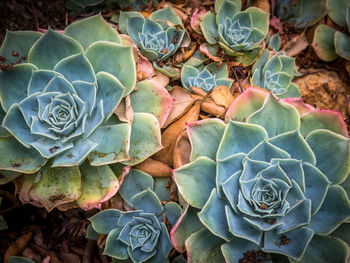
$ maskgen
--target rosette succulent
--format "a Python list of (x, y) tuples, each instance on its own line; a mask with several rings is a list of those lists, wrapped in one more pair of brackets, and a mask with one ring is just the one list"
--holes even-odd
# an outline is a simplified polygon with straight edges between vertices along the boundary
[(260, 87), (273, 92), (277, 96), (281, 98), (292, 97), (300, 97), (301, 93), (297, 85), (291, 82), (295, 74), (295, 59), (280, 53), (273, 54), (271, 51), (265, 50), (260, 58), (257, 60), (252, 69), (252, 85)]
[(149, 61), (153, 62), (154, 68), (171, 77), (178, 75), (178, 71), (174, 68), (162, 64), (166, 60), (175, 53), (180, 46), (189, 45), (188, 41), (184, 41), (188, 38), (187, 32), (182, 27), (182, 22), (180, 17), (179, 17), (170, 6), (156, 11), (151, 14), (149, 18), (144, 18), (142, 14), (138, 12), (121, 12), (119, 19), (119, 27), (122, 32), (129, 35), (140, 50), (141, 54), (145, 56)]
[(332, 21), (341, 27), (346, 28), (347, 34), (341, 32), (327, 25), (323, 24), (318, 25), (315, 30), (313, 41), (312, 45), (318, 57), (325, 61), (331, 61), (335, 59), (339, 56), (347, 60), (350, 60), (350, 52), (349, 48), (350, 44), (350, 1), (348, 0), (343, 1), (327, 0), (327, 9), (330, 11), (328, 15)]
[(250, 7), (243, 11), (241, 11), (241, 0), (222, 0), (215, 2), (215, 7), (216, 15), (211, 12), (207, 12), (201, 19), (200, 25), (204, 36), (208, 43), (214, 45), (218, 43), (225, 51), (230, 56), (241, 56), (236, 59), (242, 59), (242, 61), (245, 65), (249, 65), (253, 63), (258, 54), (261, 49), (261, 44), (267, 35), (269, 23), (269, 15), (260, 9), (255, 7)]
[[(0, 50), (0, 55), (6, 58), (8, 63), (15, 59), (13, 55), (24, 56), (26, 63), (15, 64), (12, 70), (4, 70), (0, 72), (0, 99), (3, 112), (1, 116), (0, 161), (1, 183), (5, 183), (22, 174), (20, 198), (24, 201), (44, 206), (49, 210), (58, 205), (76, 200), (80, 207), (87, 209), (95, 207), (115, 194), (119, 187), (119, 180), (122, 175), (122, 166), (115, 163), (133, 164), (143, 161), (161, 148), (159, 124), (167, 114), (171, 103), (171, 97), (163, 87), (156, 86), (150, 81), (139, 82), (137, 92), (132, 92), (136, 84), (136, 69), (132, 46), (122, 45), (122, 37), (104, 21), (101, 14), (72, 23), (62, 34), (49, 29), (44, 34), (30, 31), (8, 32)], [(122, 122), (114, 113), (121, 101), (126, 95), (130, 99), (134, 112), (132, 121)], [(152, 101), (152, 105), (146, 103), (140, 104), (141, 99)], [(159, 94), (156, 100), (151, 97), (153, 93)]]
[(192, 147), (190, 163), (174, 171), (174, 179), (182, 196), (189, 205), (171, 233), (174, 247), (183, 252), (186, 245), (189, 262), (200, 262), (207, 258), (206, 262), (242, 262), (253, 257), (255, 261), (272, 259), (276, 262), (283, 262), (283, 257), (292, 262), (345, 262), (349, 252), (349, 246), (340, 239), (329, 235), (350, 218), (349, 192), (344, 190), (349, 188), (350, 151), (350, 143), (346, 126), (339, 112), (324, 110), (318, 110), (296, 98), (280, 100), (273, 94), (260, 89), (249, 88), (231, 104), (226, 116), (227, 124), (218, 119), (203, 120), (188, 125), (187, 130)]
[(327, 13), (327, 9), (325, 4), (325, 0), (282, 0), (274, 2), (272, 7), (273, 13), (279, 18), (287, 22), (297, 28), (302, 28), (309, 27), (313, 25), (321, 19)]
[(228, 78), (228, 68), (226, 62), (219, 65), (216, 63), (211, 63), (207, 65), (204, 65), (205, 60), (202, 55), (197, 52), (192, 56), (190, 60), (185, 63), (182, 68), (181, 75), (181, 81), (184, 88), (190, 91), (192, 91), (191, 87), (196, 87), (200, 88), (206, 92), (210, 91), (217, 86), (224, 85), (230, 88), (233, 82), (234, 81)]
[[(162, 196), (163, 189), (157, 188), (151, 176), (133, 168), (130, 173), (125, 176), (125, 181), (120, 189), (120, 193), (126, 202), (135, 209), (128, 211), (121, 211), (117, 209), (108, 209), (100, 212), (90, 218), (92, 228), (89, 234), (91, 238), (93, 232), (100, 234), (108, 235), (104, 252), (104, 254), (111, 256), (114, 262), (124, 262), (129, 259), (129, 262), (139, 263), (142, 262), (153, 263), (168, 262), (168, 255), (172, 248), (172, 246), (167, 228), (168, 224), (174, 225), (180, 216), (181, 212), (180, 206), (173, 202), (168, 202), (163, 206), (158, 196)], [(169, 200), (169, 195), (164, 197), (164, 201)], [(163, 183), (162, 188), (166, 188)]]

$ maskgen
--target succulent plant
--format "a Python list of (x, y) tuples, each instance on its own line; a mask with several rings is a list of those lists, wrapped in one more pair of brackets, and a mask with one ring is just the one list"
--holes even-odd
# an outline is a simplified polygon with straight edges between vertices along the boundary
[(260, 58), (257, 60), (252, 69), (252, 85), (260, 87), (273, 92), (277, 96), (281, 98), (292, 97), (300, 97), (301, 93), (297, 85), (291, 82), (294, 76), (295, 70), (295, 59), (280, 53), (271, 52), (267, 50), (265, 50)]
[(200, 88), (206, 92), (210, 91), (217, 86), (224, 85), (230, 88), (233, 82), (234, 81), (228, 78), (228, 68), (226, 63), (219, 64), (217, 63), (211, 63), (207, 65), (202, 64), (208, 59), (205, 59), (203, 54), (197, 51), (191, 58), (191, 59), (184, 64), (182, 68), (181, 75), (181, 81), (184, 88), (190, 91), (192, 91), (191, 87), (196, 87)]
[[(294, 262), (346, 262), (349, 250), (348, 245), (340, 239), (329, 235), (350, 218), (349, 184), (350, 156), (350, 142), (347, 129), (340, 113), (327, 110), (318, 110), (296, 98), (279, 99), (273, 94), (260, 89), (248, 88), (231, 105), (226, 114), (227, 124), (218, 119), (203, 120), (188, 125), (187, 129), (192, 148), (189, 163), (174, 171), (174, 179), (182, 196), (189, 205), (171, 232), (172, 241), (176, 249), (183, 251), (186, 245), (189, 262), (200, 262), (206, 258), (206, 262), (237, 262), (252, 257), (265, 260), (279, 256)], [(202, 140), (205, 133), (206, 139)]]
[[(341, 32), (325, 24), (321, 24), (316, 27), (315, 31), (312, 45), (318, 57), (325, 61), (331, 61), (335, 59), (339, 56), (347, 60), (350, 60), (350, 52), (349, 48), (350, 44), (350, 35)], [(330, 11), (328, 15), (336, 24), (342, 27), (346, 27), (349, 34), (350, 32), (350, 1), (348, 0), (345, 1), (327, 0), (327, 7)]]
[(279, 19), (283, 20), (297, 28), (302, 28), (309, 27), (313, 25), (321, 19), (327, 13), (327, 9), (325, 4), (325, 0), (282, 0), (280, 1), (275, 1), (272, 7), (273, 12)]
[[(121, 37), (99, 14), (73, 23), (61, 34), (49, 28), (45, 34), (29, 31), (12, 32), (8, 31), (0, 51), (0, 55), (6, 57), (8, 64), (15, 59), (14, 54), (27, 58), (24, 63), (14, 65), (12, 70), (4, 70), (0, 72), (0, 98), (3, 111), (2, 128), (6, 128), (7, 133), (1, 133), (0, 144), (0, 159), (1, 183), (5, 183), (24, 173), (21, 183), (21, 200), (43, 206), (50, 210), (61, 204), (77, 200), (78, 205), (86, 210), (100, 205), (101, 201), (107, 200), (118, 191), (123, 165), (130, 165), (143, 161), (161, 148), (159, 122), (168, 114), (171, 98), (164, 88), (155, 85), (148, 80), (137, 83), (138, 90), (133, 92), (136, 82), (136, 70), (132, 46), (123, 46)], [(126, 96), (130, 98), (134, 113), (132, 122), (121, 121), (114, 113), (121, 101)], [(160, 95), (156, 99), (152, 98), (153, 92)], [(142, 98), (154, 103), (142, 103)]]
[(169, 7), (155, 11), (151, 14), (149, 18), (144, 18), (142, 14), (138, 12), (121, 12), (119, 19), (119, 27), (122, 32), (129, 35), (140, 50), (141, 54), (145, 56), (149, 61), (153, 62), (155, 68), (170, 77), (178, 76), (178, 71), (174, 68), (163, 65), (163, 61), (164, 61), (174, 54), (181, 45), (188, 45), (187, 41), (185, 41), (188, 37), (187, 32), (182, 28), (182, 22), (180, 17), (173, 10), (170, 5)]
[[(174, 225), (182, 213), (179, 205), (173, 202), (168, 202), (163, 206), (156, 192), (157, 190), (151, 176), (145, 173), (135, 169), (131, 169), (130, 173), (125, 176), (124, 182), (120, 190), (120, 194), (128, 204), (135, 209), (128, 211), (121, 211), (117, 209), (108, 209), (100, 212), (90, 218), (92, 230), (99, 234), (108, 235), (104, 254), (111, 256), (114, 262), (123, 262), (128, 259), (132, 262), (136, 263), (145, 262), (149, 263), (168, 262), (168, 255), (172, 247), (167, 228), (168, 224)], [(161, 186), (165, 189), (165, 184)]]
[(245, 60), (241, 61), (246, 65), (252, 64), (258, 55), (261, 48), (261, 44), (267, 35), (269, 23), (269, 15), (260, 9), (255, 7), (250, 7), (243, 11), (241, 11), (241, 0), (222, 0), (215, 2), (215, 7), (216, 15), (211, 12), (207, 12), (201, 19), (200, 25), (204, 36), (208, 43), (214, 45), (218, 43), (225, 51), (230, 56), (241, 56)]

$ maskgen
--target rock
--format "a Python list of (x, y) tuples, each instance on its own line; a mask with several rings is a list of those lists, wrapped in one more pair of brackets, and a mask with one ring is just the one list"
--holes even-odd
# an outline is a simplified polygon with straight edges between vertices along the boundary
[(314, 106), (319, 109), (327, 109), (331, 110), (340, 111), (349, 126), (350, 114), (350, 85), (341, 80), (338, 73), (334, 71), (316, 71), (297, 79), (295, 82), (299, 87), (301, 91), (304, 98), (305, 102)]

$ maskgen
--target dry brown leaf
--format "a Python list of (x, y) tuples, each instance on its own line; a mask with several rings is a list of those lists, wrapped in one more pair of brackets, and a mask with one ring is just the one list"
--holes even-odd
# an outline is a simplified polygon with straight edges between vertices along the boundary
[(211, 99), (209, 98), (205, 98), (201, 105), (201, 110), (204, 112), (214, 115), (215, 117), (224, 118), (224, 115), (226, 111), (225, 107), (219, 106)]
[(307, 48), (309, 44), (306, 38), (304, 33), (301, 34), (295, 37), (286, 43), (283, 49), (285, 52), (287, 56), (291, 56), (292, 57), (297, 55), (302, 51)]
[(42, 261), (41, 263), (50, 263), (50, 258), (51, 260), (50, 256), (46, 256)]
[(172, 175), (171, 167), (164, 163), (159, 161), (149, 158), (144, 161), (134, 166), (134, 168), (142, 171), (149, 174), (154, 177), (168, 177)]
[(33, 235), (33, 232), (29, 232), (25, 234), (16, 239), (8, 248), (5, 254), (4, 259), (4, 263), (8, 263), (10, 257), (13, 256), (20, 256), (23, 251), (31, 239)]
[(173, 164), (175, 169), (176, 169), (190, 162), (191, 145), (188, 136), (187, 132), (185, 129), (178, 137), (175, 143), (174, 151), (173, 152)]
[(268, 0), (254, 0), (252, 4), (252, 6), (253, 6), (257, 7), (261, 9), (267, 13), (270, 14), (270, 4)]
[(190, 87), (194, 94), (202, 96), (207, 96), (207, 94), (203, 89), (196, 87)]
[(73, 253), (64, 252), (60, 252), (59, 254), (58, 252), (58, 257), (61, 262), (68, 262), (81, 263), (81, 260), (79, 256)]
[(131, 103), (130, 96), (127, 96), (121, 101), (116, 110), (115, 113), (121, 121), (128, 122), (132, 123), (133, 119), (133, 110), (131, 106)]
[(226, 109), (230, 106), (234, 99), (234, 97), (233, 95), (227, 86), (225, 86), (221, 85), (214, 88), (211, 93), (210, 96), (213, 100), (218, 106), (222, 106), (226, 108)]
[(140, 11), (140, 12), (145, 18), (149, 18), (151, 14), (151, 12), (145, 11)]
[(168, 164), (168, 165), (172, 166), (173, 158), (173, 151), (177, 137), (186, 127), (186, 123), (190, 123), (198, 120), (200, 109), (200, 103), (198, 100), (181, 118), (170, 125), (162, 134), (162, 145), (165, 147), (161, 151), (157, 152), (152, 158)]
[(173, 99), (174, 99), (174, 103), (169, 114), (167, 119), (163, 127), (167, 127), (170, 124), (178, 119), (185, 114), (192, 105), (195, 100), (195, 99), (192, 98), (191, 93), (182, 88), (178, 86), (174, 86), (172, 90), (169, 92)]

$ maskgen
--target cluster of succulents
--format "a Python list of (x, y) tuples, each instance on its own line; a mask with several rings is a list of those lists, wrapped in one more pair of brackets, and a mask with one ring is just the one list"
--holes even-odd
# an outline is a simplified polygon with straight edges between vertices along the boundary
[[(312, 45), (318, 57), (325, 61), (331, 61), (335, 59), (339, 56), (347, 60), (350, 60), (350, 53), (349, 49), (350, 41), (350, 35), (337, 30), (325, 24), (321, 24), (316, 27), (315, 31)], [(334, 23), (341, 27), (345, 27), (350, 34), (350, 23), (349, 19), (350, 5), (350, 1), (343, 1), (327, 0), (327, 8), (329, 11), (328, 15)]]
[[(347, 185), (350, 168), (350, 144), (347, 128), (339, 112), (317, 110), (296, 98), (279, 99), (273, 94), (260, 89), (248, 88), (232, 104), (226, 114), (227, 124), (218, 119), (203, 120), (188, 125), (187, 129), (192, 148), (190, 158), (190, 163), (174, 171), (174, 179), (182, 196), (189, 206), (172, 231), (172, 238), (175, 248), (181, 251), (186, 247), (190, 262), (201, 262), (205, 258), (210, 262), (237, 262), (244, 259), (247, 251), (255, 251), (254, 258), (274, 258), (274, 254), (283, 255), (293, 262), (345, 262), (348, 252), (348, 246), (344, 241), (329, 235), (350, 218), (350, 203), (348, 193), (343, 189), (343, 184)], [(208, 135), (206, 141), (201, 137), (204, 133)]]
[[(13, 70), (4, 70), (0, 72), (0, 89), (1, 105), (3, 110), (2, 129), (7, 129), (0, 139), (0, 168), (2, 176), (2, 184), (22, 174), (20, 182), (22, 201), (43, 206), (50, 210), (59, 205), (75, 201), (81, 208), (88, 209), (96, 207), (116, 193), (123, 175), (121, 163), (128, 165), (139, 163), (161, 148), (159, 120), (168, 114), (172, 102), (170, 96), (164, 89), (147, 80), (137, 83), (137, 94), (132, 94), (136, 84), (136, 65), (132, 46), (123, 45), (121, 36), (105, 22), (100, 14), (73, 23), (61, 34), (49, 28), (44, 34), (36, 32), (8, 32), (0, 51), (0, 55), (9, 59), (13, 50), (27, 57), (26, 62), (15, 65)], [(123, 98), (128, 97), (134, 105), (139, 100), (140, 94), (147, 97), (151, 89), (158, 91), (163, 104), (139, 105), (133, 110), (132, 121), (120, 120), (115, 113)]]
[[(44, 207), (48, 210), (78, 207), (86, 210), (101, 208), (101, 204), (118, 194), (118, 209), (110, 202), (107, 208), (91, 216), (86, 238), (105, 241), (104, 254), (110, 256), (114, 263), (156, 263), (169, 262), (169, 255), (173, 263), (226, 262), (346, 262), (350, 244), (350, 141), (346, 125), (340, 113), (328, 110), (319, 110), (303, 102), (299, 88), (292, 81), (297, 74), (295, 59), (280, 51), (281, 40), (278, 34), (269, 37), (269, 14), (254, 6), (242, 10), (242, 0), (216, 0), (214, 12), (198, 9), (192, 15), (190, 25), (197, 34), (202, 34), (206, 42), (176, 65), (174, 56), (186, 53), (181, 47), (189, 47), (189, 36), (180, 17), (171, 6), (152, 12), (121, 11), (114, 20), (122, 34), (106, 22), (100, 14), (74, 22), (61, 32), (49, 29), (44, 33), (29, 31), (8, 32), (0, 49), (0, 185), (15, 181), (22, 202)], [(188, 163), (173, 170), (173, 183), (177, 185), (179, 204), (170, 200), (169, 178), (155, 178), (141, 170), (143, 162), (162, 149), (161, 129), (165, 124), (174, 102), (166, 87), (170, 80), (181, 84), (187, 95), (202, 104), (222, 85), (228, 93), (233, 89), (232, 66), (239, 65), (250, 71), (247, 78), (252, 87), (247, 88), (228, 103), (224, 120), (204, 117), (199, 121), (185, 124), (191, 149)], [(274, 14), (299, 28), (312, 25), (325, 15), (323, 0), (274, 1), (272, 8)], [(348, 36), (325, 25), (318, 25), (313, 46), (322, 59), (331, 60), (338, 55), (348, 59)], [(124, 10), (137, 10), (149, 1), (69, 0), (66, 7), (76, 13), (109, 9), (118, 5)], [(340, 26), (349, 26), (350, 3), (328, 0), (327, 5), (331, 19)], [(31, 262), (18, 256), (9, 262)], [(188, 252), (186, 257), (170, 252), (174, 249), (181, 253)], [(0, 230), (6, 226), (0, 215)]]
[(145, 262), (149, 263), (168, 262), (168, 256), (172, 248), (170, 237), (167, 228), (167, 224), (174, 225), (181, 215), (181, 208), (176, 202), (168, 202), (163, 206), (158, 196), (162, 196), (161, 192), (157, 195), (153, 180), (151, 176), (136, 169), (132, 169), (124, 179), (125, 180), (120, 189), (120, 194), (130, 207), (135, 208), (128, 211), (121, 211), (117, 209), (107, 209), (100, 212), (90, 218), (91, 226), (88, 237), (91, 238), (98, 237), (93, 233), (107, 235), (106, 244), (104, 254), (111, 256), (116, 263), (122, 260), (130, 260), (134, 263), (138, 263)]

